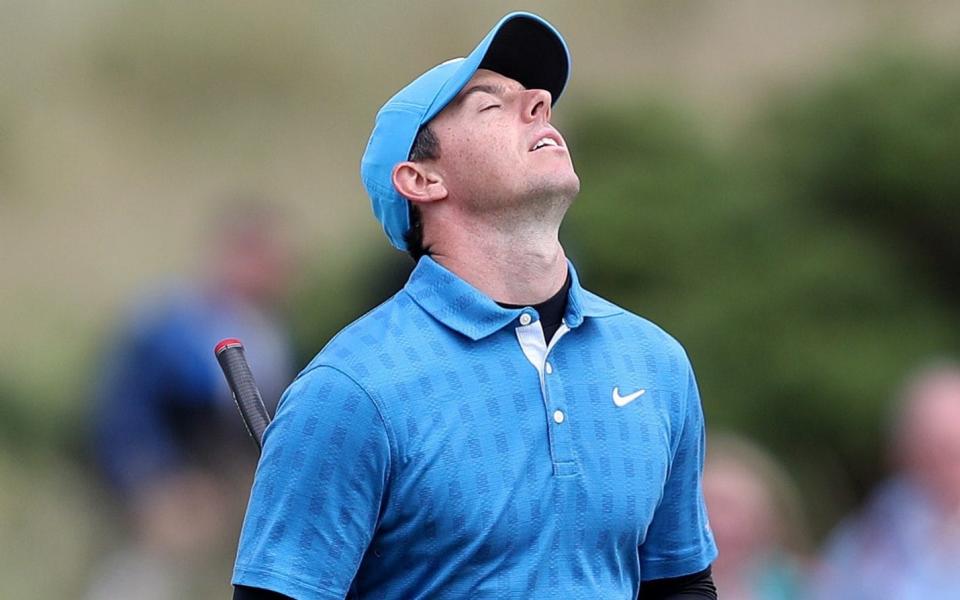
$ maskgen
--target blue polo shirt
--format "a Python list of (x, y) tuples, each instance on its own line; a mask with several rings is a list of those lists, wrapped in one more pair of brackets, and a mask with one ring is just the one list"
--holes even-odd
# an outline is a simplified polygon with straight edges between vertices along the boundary
[(240, 541), (233, 583), (273, 590), (297, 598), (368, 598), (406, 600), (417, 598), (636, 599), (641, 580), (681, 576), (704, 570), (717, 555), (700, 488), (704, 446), (703, 418), (694, 375), (682, 347), (659, 327), (581, 288), (573, 267), (564, 323), (547, 346), (534, 308), (505, 309), (430, 258), (424, 257), (400, 292), (340, 332), (289, 387), (267, 432)]

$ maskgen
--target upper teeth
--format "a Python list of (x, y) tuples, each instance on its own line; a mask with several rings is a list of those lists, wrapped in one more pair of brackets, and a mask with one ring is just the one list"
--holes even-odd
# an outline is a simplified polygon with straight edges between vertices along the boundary
[(535, 150), (548, 145), (553, 146), (558, 146), (557, 142), (551, 138), (545, 137), (537, 142), (533, 149)]

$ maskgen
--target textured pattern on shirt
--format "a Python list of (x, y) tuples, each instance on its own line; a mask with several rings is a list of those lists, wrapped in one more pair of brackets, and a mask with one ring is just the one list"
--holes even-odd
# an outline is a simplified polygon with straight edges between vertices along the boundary
[[(705, 437), (699, 395), (689, 362), (681, 346), (658, 327), (582, 289), (571, 266), (571, 287), (565, 323), (571, 329), (550, 349), (543, 378), (523, 354), (516, 330), (524, 313), (537, 320), (534, 309), (504, 309), (429, 258), (423, 258), (402, 291), (339, 333), (301, 374), (282, 398), (276, 420), (268, 429), (238, 553), (234, 582), (274, 590), (299, 598), (494, 598), (635, 598), (641, 581), (703, 571), (716, 555), (699, 488)], [(622, 397), (645, 389), (645, 393), (619, 408), (614, 402), (614, 387)]]

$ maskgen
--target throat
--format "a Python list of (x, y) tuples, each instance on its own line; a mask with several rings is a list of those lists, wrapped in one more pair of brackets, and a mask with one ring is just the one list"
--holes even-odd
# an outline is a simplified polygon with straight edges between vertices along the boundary
[(495, 301), (516, 305), (530, 306), (542, 302), (557, 293), (568, 275), (567, 261), (561, 245), (554, 240), (548, 250), (538, 249), (534, 251), (524, 247), (523, 239), (492, 245), (485, 243), (464, 244), (451, 251), (447, 248), (434, 246), (433, 259)]

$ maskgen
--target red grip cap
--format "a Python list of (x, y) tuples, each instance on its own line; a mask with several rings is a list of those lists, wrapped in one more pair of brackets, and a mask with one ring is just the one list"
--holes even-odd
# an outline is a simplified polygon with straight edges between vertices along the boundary
[(244, 346), (240, 340), (233, 338), (225, 338), (218, 343), (215, 347), (215, 355), (219, 355), (222, 351), (228, 348), (234, 347), (238, 347), (242, 348)]

